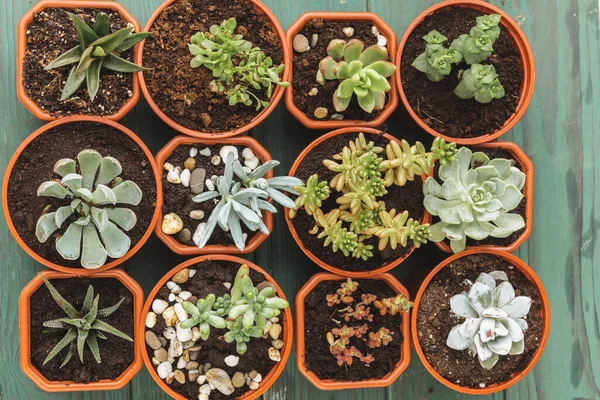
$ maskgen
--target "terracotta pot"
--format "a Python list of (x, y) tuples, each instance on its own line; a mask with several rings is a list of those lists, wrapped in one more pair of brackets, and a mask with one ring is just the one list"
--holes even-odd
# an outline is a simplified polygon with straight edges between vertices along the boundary
[[(407, 111), (417, 124), (431, 135), (463, 145), (474, 145), (492, 141), (498, 138), (513, 128), (524, 114), (528, 107), (533, 95), (535, 80), (535, 67), (533, 54), (526, 36), (516, 22), (503, 10), (480, 0), (446, 0), (432, 6), (419, 15), (411, 24), (406, 31), (400, 43), (396, 60), (397, 69), (396, 74), (400, 97)], [(401, 67), (403, 52), (408, 39), (417, 26), (428, 16), (443, 8), (454, 6), (472, 8), (490, 14), (500, 14), (502, 18), (500, 23), (515, 43), (520, 56), (524, 75), (519, 100), (516, 111), (506, 121), (501, 129), (487, 134), (471, 138), (456, 138), (447, 136), (438, 132), (425, 123), (415, 112), (407, 100), (402, 84)]]
[[(144, 343), (144, 335), (134, 329), (134, 359), (132, 364), (117, 378), (113, 380), (101, 380), (97, 382), (83, 383), (77, 383), (73, 381), (51, 381), (45, 378), (32, 363), (30, 357), (31, 352), (30, 333), (30, 297), (41, 287), (45, 287), (43, 279), (37, 274), (21, 292), (19, 299), (20, 358), (20, 366), (23, 371), (38, 387), (47, 392), (62, 392), (85, 391), (112, 390), (123, 388), (139, 371), (142, 365), (142, 357), (141, 350), (136, 343)], [(141, 311), (143, 303), (143, 292), (138, 283), (121, 269), (112, 269), (114, 270), (96, 273), (92, 278), (98, 278), (115, 279), (122, 283), (133, 295), (133, 320), (138, 322), (141, 318)], [(87, 275), (77, 274), (69, 274), (48, 270), (39, 273), (49, 280), (78, 278), (87, 277)]]
[[(307, 257), (324, 269), (328, 271), (336, 274), (353, 278), (368, 278), (389, 271), (400, 264), (411, 255), (415, 248), (414, 246), (403, 256), (374, 270), (366, 271), (348, 271), (331, 265), (326, 263), (305, 247), (296, 230), (288, 214), (288, 209), (285, 209), (285, 217), (287, 225), (293, 237), (297, 244)], [(336, 136), (356, 132), (361, 132), (367, 135), (381, 135), (382, 131), (371, 128), (350, 127), (336, 130), (321, 136), (306, 147), (300, 154), (292, 166), (288, 176), (295, 176), (297, 170), (304, 159), (314, 148), (323, 142)], [(420, 223), (430, 223), (431, 219), (431, 215), (426, 210), (424, 216), (420, 219)], [(391, 135), (386, 133), (381, 136), (387, 140), (398, 140)], [(420, 177), (423, 181), (428, 177), (424, 175)]]
[[(292, 44), (294, 36), (300, 32), (308, 21), (318, 18), (331, 21), (348, 21), (352, 22), (361, 21), (370, 21), (376, 26), (379, 32), (387, 38), (387, 47), (392, 63), (395, 63), (397, 38), (394, 30), (387, 25), (378, 15), (368, 12), (309, 12), (300, 16), (288, 29), (286, 33), (287, 39), (287, 45), (290, 50), (286, 58), (286, 65), (292, 66), (293, 52)], [(285, 95), (285, 101), (287, 109), (291, 113), (306, 127), (312, 129), (334, 129), (348, 127), (378, 127), (384, 123), (397, 107), (399, 103), (396, 91), (396, 74), (389, 78), (391, 85), (391, 89), (387, 94), (388, 99), (385, 107), (381, 112), (378, 117), (370, 121), (343, 119), (345, 120), (315, 120), (309, 117), (295, 105), (293, 94), (293, 68), (290, 68), (289, 81), (291, 84)]]
[[(495, 393), (506, 389), (512, 386), (525, 377), (533, 368), (541, 356), (546, 345), (548, 339), (550, 327), (550, 309), (548, 297), (542, 284), (535, 272), (523, 261), (512, 254), (493, 249), (470, 249), (458, 254), (452, 255), (438, 265), (425, 279), (420, 287), (414, 302), (411, 325), (412, 337), (413, 343), (418, 356), (428, 371), (432, 375), (442, 384), (456, 391), (467, 394), (484, 395)], [(440, 270), (450, 263), (458, 259), (473, 254), (491, 254), (502, 258), (519, 270), (539, 291), (542, 310), (540, 317), (545, 321), (539, 346), (526, 368), (522, 371), (514, 374), (511, 379), (503, 383), (499, 384), (490, 385), (482, 389), (466, 388), (449, 381), (440, 375), (429, 363), (424, 355), (418, 339), (417, 320), (420, 302), (424, 292), (427, 286)]]
[[(247, 254), (256, 250), (269, 236), (259, 231), (255, 234), (247, 244), (244, 250), (240, 251), (233, 243), (230, 245), (207, 245), (201, 249), (196, 246), (184, 245), (177, 241), (173, 235), (165, 234), (162, 230), (162, 226), (161, 222), (163, 218), (164, 193), (161, 193), (157, 199), (158, 215), (158, 222), (155, 227), (155, 232), (159, 239), (165, 243), (172, 251), (178, 254), (183, 255), (224, 254)], [(249, 147), (261, 161), (261, 163), (273, 159), (268, 151), (263, 147), (255, 139), (246, 136), (224, 139), (200, 140), (184, 136), (177, 136), (168, 143), (156, 156), (156, 164), (161, 168), (175, 149), (181, 145), (188, 145), (197, 144), (198, 146), (217, 145), (236, 145)], [(268, 212), (263, 212), (263, 221), (271, 233), (273, 227), (273, 218), (272, 214)], [(267, 173), (266, 178), (273, 178), (273, 172), (272, 170)], [(162, 172), (161, 175), (161, 189), (162, 187)], [(221, 229), (218, 226), (214, 229)], [(177, 212), (177, 210), (172, 210), (172, 212)]]
[[(315, 289), (318, 284), (325, 281), (344, 281), (348, 277), (329, 273), (318, 273), (309, 280), (300, 290), (296, 296), (295, 304), (296, 308), (296, 348), (297, 366), (300, 372), (317, 388), (323, 390), (335, 390), (382, 387), (386, 387), (394, 383), (397, 379), (408, 366), (410, 362), (410, 345), (409, 324), (410, 318), (409, 313), (402, 313), (402, 322), (400, 328), (403, 336), (403, 340), (400, 347), (401, 358), (393, 370), (385, 376), (379, 379), (370, 379), (362, 381), (340, 381), (320, 379), (315, 373), (307, 369), (306, 363), (305, 344), (305, 331), (304, 316), (305, 308), (304, 304), (306, 296)], [(405, 295), (408, 300), (409, 294), (406, 288), (395, 278), (390, 274), (387, 273), (363, 279), (380, 280), (385, 282), (396, 291), (396, 293)], [(325, 340), (325, 338), (312, 338), (312, 340)]]
[[(523, 242), (528, 239), (532, 231), (533, 215), (534, 170), (533, 164), (528, 156), (521, 150), (519, 146), (511, 142), (495, 142), (476, 145), (472, 150), (500, 148), (511, 152), (517, 164), (516, 166), (526, 175), (526, 180), (523, 189), (523, 193), (527, 201), (525, 212), (525, 221), (526, 225), (523, 232), (514, 242), (507, 246), (485, 245), (471, 246), (467, 246), (466, 249), (492, 249), (509, 252), (513, 252), (517, 250)], [(435, 244), (442, 250), (447, 253), (453, 253), (447, 240)], [(437, 222), (437, 217), (433, 223)]]
[[(143, 94), (151, 108), (160, 118), (164, 122), (174, 129), (184, 134), (198, 138), (209, 139), (217, 137), (220, 138), (226, 138), (239, 135), (252, 129), (262, 123), (275, 108), (281, 99), (285, 88), (278, 86), (275, 89), (271, 98), (269, 107), (263, 109), (251, 122), (244, 126), (225, 132), (214, 132), (212, 133), (199, 131), (188, 128), (178, 123), (165, 114), (154, 101), (147, 87), (143, 73), (139, 74), (141, 89)], [(285, 33), (276, 17), (267, 6), (258, 0), (247, 0), (251, 2), (255, 9), (267, 16), (271, 24), (271, 28), (278, 34), (282, 47), (284, 63), (288, 58), (291, 50), (285, 39)], [(144, 31), (151, 31), (152, 26), (164, 9), (169, 6), (177, 0), (166, 0), (154, 12), (145, 26)], [(143, 65), (143, 56), (145, 41), (141, 43), (139, 51), (136, 55), (135, 62), (139, 65)], [(282, 77), (282, 81), (289, 81), (291, 67), (286, 62)]]
[(140, 138), (127, 128), (115, 122), (102, 117), (86, 116), (72, 116), (59, 119), (45, 125), (40, 128), (27, 137), (15, 151), (7, 166), (2, 185), (2, 205), (6, 222), (11, 233), (17, 242), (26, 253), (38, 262), (52, 269), (63, 272), (81, 276), (88, 275), (96, 275), (100, 272), (108, 270), (124, 262), (134, 255), (145, 243), (150, 236), (158, 219), (158, 204), (151, 221), (146, 231), (138, 243), (134, 246), (122, 257), (108, 263), (97, 269), (73, 268), (60, 265), (52, 262), (42, 257), (33, 251), (21, 238), (12, 221), (8, 204), (8, 189), (10, 177), (13, 169), (20, 155), (33, 140), (55, 127), (65, 124), (79, 122), (95, 122), (109, 126), (120, 131), (134, 141), (144, 153), (153, 170), (156, 184), (156, 193), (157, 199), (161, 197), (162, 189), (160, 182), (160, 176), (152, 154)]
[[(218, 260), (232, 262), (241, 265), (246, 264), (250, 268), (264, 275), (266, 280), (274, 284), (278, 296), (283, 299), (287, 299), (282, 290), (275, 280), (266, 272), (254, 263), (238, 257), (229, 255), (220, 255), (216, 254), (197, 257), (180, 264), (164, 275), (162, 279), (158, 282), (149, 295), (144, 305), (141, 316), (145, 316), (151, 309), (152, 303), (159, 291), (171, 278), (174, 274), (183, 269), (189, 267), (207, 260)], [(263, 378), (258, 389), (247, 392), (237, 400), (250, 400), (257, 399), (268, 390), (282, 373), (290, 354), (292, 345), (293, 336), (292, 315), (289, 307), (283, 311), (284, 319), (283, 324), (283, 335), (284, 347), (280, 350), (281, 356), (281, 361), (267, 374)], [(163, 391), (176, 400), (186, 400), (186, 398), (176, 392), (159, 377), (153, 365), (146, 349), (145, 341), (140, 341), (141, 350), (144, 362), (153, 379), (160, 387)], [(142, 338), (145, 334), (145, 318), (138, 319), (137, 333)]]
[[(105, 9), (117, 11), (124, 20), (133, 25), (135, 32), (140, 32), (140, 26), (136, 19), (120, 4), (111, 2), (86, 0), (87, 1), (57, 0), (42, 0), (26, 13), (21, 19), (18, 26), (17, 47), (17, 95), (24, 106), (37, 118), (46, 121), (53, 121), (61, 117), (56, 117), (51, 115), (40, 107), (31, 99), (27, 96), (23, 83), (23, 64), (27, 50), (27, 32), (29, 23), (33, 20), (34, 15), (48, 8), (63, 8), (67, 9), (86, 8)], [(137, 103), (140, 98), (140, 90), (137, 73), (133, 73), (132, 89), (132, 95), (126, 103), (121, 107), (117, 113), (103, 117), (110, 120), (117, 121), (124, 117)], [(133, 50), (135, 59), (140, 51), (139, 43)]]

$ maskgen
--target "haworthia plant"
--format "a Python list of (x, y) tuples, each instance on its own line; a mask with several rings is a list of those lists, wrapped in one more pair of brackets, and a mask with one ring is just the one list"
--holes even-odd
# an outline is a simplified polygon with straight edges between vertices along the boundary
[[(119, 176), (123, 170), (118, 160), (112, 157), (102, 157), (96, 150), (88, 149), (80, 152), (77, 157), (77, 161), (70, 159), (62, 159), (55, 163), (54, 173), (63, 178), (41, 183), (36, 194), (43, 197), (52, 197), (63, 201), (66, 204), (52, 211), (52, 206), (48, 206), (43, 215), (38, 219), (36, 227), (36, 237), (43, 244), (52, 236), (56, 236), (56, 249), (65, 260), (76, 260), (81, 258), (81, 264), (84, 268), (93, 269), (98, 268), (105, 264), (107, 257), (116, 258), (124, 256), (130, 248), (131, 240), (123, 231), (129, 231), (135, 226), (137, 219), (135, 213), (128, 208), (114, 207), (116, 205), (138, 205), (142, 198), (142, 190), (132, 181), (123, 181)], [(62, 235), (53, 235), (65, 225), (69, 225)]]

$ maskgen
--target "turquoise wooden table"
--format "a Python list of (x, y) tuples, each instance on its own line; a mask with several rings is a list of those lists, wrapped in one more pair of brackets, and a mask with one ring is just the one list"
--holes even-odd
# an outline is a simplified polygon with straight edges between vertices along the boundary
[[(537, 271), (550, 297), (552, 320), (549, 343), (537, 367), (516, 386), (492, 398), (545, 399), (600, 399), (600, 159), (600, 82), (599, 5), (598, 0), (493, 0), (494, 4), (504, 9), (521, 25), (533, 48), (537, 66), (537, 85), (529, 110), (516, 128), (502, 138), (519, 144), (530, 156), (536, 168), (534, 220), (533, 234), (516, 253)], [(0, 228), (0, 399), (14, 400), (37, 399), (167, 399), (144, 368), (127, 387), (114, 392), (47, 394), (38, 389), (20, 370), (18, 362), (19, 343), (17, 302), (20, 291), (42, 266), (34, 262), (17, 246), (3, 221)], [(16, 30), (19, 18), (37, 1), (33, 0), (1, 0), (0, 5), (0, 168), (2, 172), (19, 143), (41, 125), (18, 101), (15, 91)], [(440, 385), (429, 375), (413, 352), (410, 368), (390, 388), (336, 392), (322, 392), (311, 386), (297, 370), (292, 355), (284, 373), (266, 395), (266, 399), (334, 399), (357, 400), (435, 398), (457, 398), (461, 396)], [(399, 39), (412, 19), (437, 0), (265, 0), (285, 28), (306, 11), (370, 11), (378, 14), (394, 28)], [(273, 275), (289, 297), (293, 297), (307, 279), (320, 270), (296, 247), (281, 215), (277, 215), (273, 234), (251, 258)], [(321, 132), (305, 130), (281, 105), (261, 126), (251, 132), (282, 164), (278, 173), (286, 172), (300, 151)], [(161, 275), (185, 259), (169, 252), (154, 236), (139, 253), (125, 264), (125, 269), (149, 292)], [(140, 136), (155, 153), (175, 135), (174, 131), (160, 121), (143, 100), (122, 122)], [(422, 279), (445, 256), (431, 244), (418, 250), (405, 262), (395, 269), (394, 274), (415, 294)], [(417, 127), (401, 106), (387, 123), (391, 132), (396, 136), (429, 143), (432, 139)], [(143, 25), (162, 0), (119, 0)]]

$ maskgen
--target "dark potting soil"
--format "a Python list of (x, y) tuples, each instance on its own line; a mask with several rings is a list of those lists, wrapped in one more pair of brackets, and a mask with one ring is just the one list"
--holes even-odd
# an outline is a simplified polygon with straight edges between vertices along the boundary
[[(163, 215), (173, 212), (177, 214), (182, 219), (185, 228), (189, 229), (193, 235), (198, 225), (203, 222), (206, 223), (216, 205), (213, 201), (208, 201), (201, 203), (196, 203), (191, 200), (194, 196), (189, 187), (187, 188), (180, 184), (175, 184), (167, 182), (167, 177), (168, 171), (163, 169), (162, 174), (163, 196)], [(196, 147), (199, 151), (207, 148), (211, 151), (211, 156), (204, 156), (199, 153), (195, 156), (196, 161), (196, 168), (201, 168), (206, 170), (206, 179), (210, 179), (213, 175), (222, 176), (224, 172), (224, 165), (223, 161), (217, 166), (213, 165), (211, 161), (212, 155), (218, 154), (223, 145), (212, 145), (208, 146), (199, 144), (194, 146), (190, 145), (182, 145), (176, 148), (166, 160), (176, 167), (178, 166), (183, 169), (185, 160), (190, 157), (189, 151), (192, 147)], [(234, 245), (233, 239), (230, 233), (224, 231), (217, 225), (207, 245), (223, 245), (225, 246)], [(205, 213), (203, 220), (196, 220), (190, 217), (191, 210), (201, 210)], [(255, 236), (257, 232), (252, 232), (242, 223), (242, 231), (248, 235), (246, 242), (247, 244)], [(182, 242), (179, 235), (174, 235), (175, 239), (182, 244), (195, 247), (196, 245), (191, 239), (186, 242)], [(240, 157), (245, 147), (241, 146), (236, 146)], [(208, 190), (205, 186), (204, 191)]]
[[(401, 314), (381, 316), (376, 308), (371, 307), (373, 322), (366, 322), (369, 327), (369, 332), (376, 332), (382, 327), (389, 329), (393, 339), (387, 346), (371, 349), (363, 340), (356, 338), (351, 339), (351, 345), (355, 346), (363, 355), (370, 354), (376, 359), (367, 367), (359, 360), (355, 358), (352, 365), (339, 366), (335, 357), (330, 353), (329, 346), (326, 336), (331, 329), (341, 327), (330, 319), (336, 308), (344, 308), (339, 305), (332, 307), (327, 306), (326, 295), (335, 293), (343, 281), (326, 281), (321, 283), (311, 292), (306, 296), (304, 320), (305, 348), (306, 357), (305, 362), (306, 367), (321, 379), (331, 379), (341, 381), (362, 381), (368, 379), (379, 379), (390, 373), (399, 361), (401, 357), (401, 345), (404, 339), (403, 334), (400, 330), (401, 322)], [(355, 280), (359, 283), (357, 291), (352, 296), (359, 300), (362, 294), (375, 294), (379, 299), (397, 296), (396, 292), (384, 281), (370, 280)], [(364, 321), (355, 321), (354, 325), (363, 325)], [(348, 327), (354, 324), (350, 321)]]
[[(244, 355), (237, 354), (235, 342), (229, 344), (222, 340), (222, 336), (227, 330), (211, 327), (211, 334), (206, 341), (198, 341), (202, 346), (199, 355), (198, 362), (201, 366), (208, 363), (214, 368), (220, 368), (226, 371), (230, 377), (237, 372), (249, 373), (254, 369), (264, 377), (278, 364), (269, 358), (268, 350), (271, 346), (271, 340), (253, 339), (247, 343), (247, 351)], [(197, 273), (185, 283), (179, 284), (183, 291), (188, 291), (199, 298), (203, 298), (212, 293), (218, 297), (230, 292), (222, 283), (228, 282), (232, 284), (240, 264), (218, 260), (207, 260), (203, 262), (189, 267), (191, 269), (196, 269)], [(190, 382), (186, 375), (186, 383), (181, 385), (176, 379), (169, 385), (173, 390), (191, 400), (195, 400), (198, 396), (199, 384), (195, 382)], [(247, 385), (237, 389), (229, 396), (225, 396), (216, 390), (211, 391), (210, 398), (215, 400), (232, 399), (239, 397), (249, 390)], [(151, 330), (160, 338), (166, 327), (164, 319), (159, 315), (156, 324)], [(265, 280), (265, 276), (250, 268), (250, 277), (255, 287)], [(233, 368), (226, 365), (223, 359), (229, 355), (239, 356), (239, 364)], [(170, 291), (167, 287), (163, 286), (155, 298), (167, 301)], [(146, 345), (150, 360), (153, 356), (154, 350)], [(279, 316), (281, 325), (285, 324), (283, 311)]]
[[(134, 343), (106, 333), (107, 340), (99, 340), (101, 363), (97, 364), (86, 344), (84, 350), (84, 365), (80, 360), (75, 347), (72, 358), (64, 367), (60, 367), (68, 352), (68, 346), (45, 365), (42, 365), (48, 354), (65, 335), (67, 331), (47, 328), (42, 325), (46, 321), (66, 317), (65, 313), (52, 298), (46, 286), (42, 285), (30, 298), (30, 325), (31, 361), (33, 365), (49, 381), (73, 381), (77, 383), (94, 382), (105, 379), (113, 380), (120, 376), (132, 363), (134, 358)], [(99, 309), (110, 307), (125, 298), (118, 310), (108, 317), (100, 319), (133, 338), (134, 336), (133, 297), (129, 290), (116, 279), (94, 278), (51, 279), (52, 284), (64, 298), (80, 311), (90, 283), (94, 288), (95, 296), (99, 295)]]
[(506, 121), (515, 111), (519, 100), (523, 79), (523, 70), (518, 49), (504, 27), (500, 26), (501, 34), (494, 44), (494, 53), (481, 64), (493, 64), (505, 91), (505, 97), (496, 99), (487, 104), (480, 104), (475, 99), (463, 100), (454, 95), (453, 91), (459, 83), (459, 71), (471, 68), (464, 62), (453, 66), (452, 73), (439, 82), (432, 82), (421, 72), (410, 65), (425, 49), (425, 42), (422, 38), (433, 29), (437, 30), (449, 39), (443, 44), (447, 47), (462, 34), (468, 34), (471, 28), (476, 25), (476, 17), (485, 15), (480, 11), (464, 7), (447, 7), (427, 17), (411, 34), (405, 46), (401, 66), (401, 80), (407, 99), (415, 113), (428, 125), (435, 130), (450, 137), (463, 138), (475, 137), (492, 133), (502, 127)]
[[(90, 99), (85, 84), (69, 99), (61, 101), (61, 94), (71, 68), (68, 66), (46, 71), (44, 67), (68, 50), (78, 45), (79, 41), (73, 23), (67, 15), (67, 11), (78, 15), (93, 27), (92, 20), (98, 12), (104, 12), (109, 15), (111, 26), (111, 32), (124, 28), (128, 23), (115, 11), (104, 9), (78, 8), (73, 9), (53, 8), (48, 8), (34, 16), (27, 28), (27, 47), (26, 54), (23, 64), (23, 77), (22, 81), (27, 95), (43, 110), (56, 117), (75, 114), (94, 115), (110, 115), (116, 113), (132, 96), (133, 81), (132, 74), (119, 73), (103, 69), (98, 93), (93, 103)], [(119, 55), (132, 62), (132, 49)]]
[[(541, 317), (542, 307), (538, 290), (523, 274), (508, 262), (494, 255), (479, 254), (463, 257), (449, 264), (436, 275), (425, 290), (419, 306), (417, 317), (417, 328), (420, 345), (427, 360), (438, 373), (450, 381), (464, 387), (479, 388), (507, 381), (512, 375), (525, 369), (532, 358), (540, 343), (544, 322)], [(508, 275), (509, 281), (514, 287), (516, 296), (529, 296), (533, 302), (527, 318), (528, 328), (525, 332), (525, 349), (523, 354), (502, 356), (491, 370), (483, 370), (476, 356), (469, 355), (468, 351), (456, 351), (446, 346), (447, 337), (451, 329), (458, 324), (463, 322), (463, 318), (458, 317), (451, 311), (449, 301), (452, 296), (469, 290), (464, 283), (466, 279), (474, 282), (481, 272), (503, 271)]]
[[(32, 141), (20, 155), (11, 173), (8, 188), (8, 206), (12, 221), (19, 235), (28, 247), (45, 259), (60, 265), (70, 267), (81, 267), (80, 260), (65, 260), (56, 250), (55, 239), (66, 231), (69, 225), (65, 223), (53, 236), (44, 243), (40, 243), (35, 235), (36, 225), (46, 206), (51, 205), (54, 209), (69, 204), (69, 199), (61, 200), (49, 197), (37, 197), (37, 190), (41, 183), (61, 177), (52, 173), (55, 162), (63, 158), (70, 158), (76, 160), (77, 154), (84, 149), (94, 149), (102, 155), (115, 157), (121, 164), (123, 171), (120, 176), (124, 180), (132, 180), (139, 186), (143, 194), (140, 204), (136, 206), (126, 206), (136, 213), (137, 223), (127, 234), (131, 240), (131, 249), (139, 242), (151, 223), (156, 205), (156, 186), (152, 167), (142, 149), (130, 138), (118, 130), (103, 124), (91, 122), (78, 122), (60, 125), (46, 132)], [(109, 256), (107, 263), (113, 260)]]
[[(327, 48), (330, 42), (335, 39), (349, 40), (356, 39), (363, 41), (366, 47), (377, 44), (377, 36), (371, 32), (373, 24), (369, 22), (349, 21), (331, 21), (318, 18), (307, 22), (299, 33), (305, 36), (311, 42), (313, 33), (318, 35), (318, 41), (316, 46), (303, 53), (299, 53), (293, 50), (293, 90), (294, 104), (312, 120), (321, 120), (314, 115), (315, 110), (320, 107), (328, 109), (328, 116), (323, 120), (331, 120), (332, 115), (339, 114), (343, 115), (345, 119), (371, 121), (376, 118), (382, 111), (365, 112), (359, 105), (355, 95), (346, 112), (338, 113), (333, 106), (333, 95), (340, 83), (336, 80), (329, 80), (322, 86), (316, 80), (316, 74), (319, 68), (320, 61), (327, 56)], [(346, 27), (351, 27), (355, 30), (353, 36), (349, 38), (341, 30)], [(318, 91), (317, 95), (312, 96), (308, 93), (315, 87)], [(389, 100), (389, 95), (386, 95), (386, 105)]]
[[(514, 232), (506, 238), (497, 238), (491, 237), (481, 240), (475, 240), (467, 237), (467, 246), (493, 245), (496, 246), (505, 247), (510, 245), (518, 239), (526, 228), (523, 228)], [(500, 148), (478, 148), (473, 151), (480, 151), (487, 155), (490, 159), (503, 158), (515, 161), (515, 166), (521, 168), (510, 151)], [(524, 196), (519, 205), (510, 213), (521, 215), (526, 223), (527, 221), (526, 208), (528, 199)], [(443, 182), (438, 178), (439, 163), (434, 167), (434, 175), (441, 185)], [(439, 221), (439, 217), (433, 217), (433, 224)]]
[[(252, 106), (238, 105), (230, 106), (225, 94), (218, 94), (211, 91), (208, 84), (214, 79), (211, 71), (204, 67), (192, 68), (189, 63), (193, 57), (188, 48), (191, 37), (198, 32), (207, 32), (212, 25), (220, 25), (223, 21), (233, 17), (237, 20), (236, 34), (242, 34), (246, 40), (261, 48), (264, 53), (272, 58), (275, 66), (283, 63), (283, 52), (279, 37), (273, 29), (268, 17), (256, 10), (248, 0), (178, 0), (162, 11), (150, 30), (154, 34), (146, 40), (143, 65), (153, 69), (143, 73), (151, 95), (158, 107), (173, 120), (187, 128), (199, 131), (217, 133), (236, 129), (248, 124), (258, 115), (255, 101)], [(262, 90), (258, 95), (263, 100), (267, 99), (266, 90)]]
[[(328, 264), (345, 270), (354, 271), (374, 270), (408, 253), (412, 247), (412, 241), (405, 248), (400, 245), (394, 251), (388, 246), (382, 251), (378, 251), (378, 239), (374, 237), (366, 240), (364, 243), (372, 245), (374, 256), (366, 261), (352, 257), (345, 257), (341, 251), (333, 252), (331, 246), (324, 247), (324, 240), (308, 233), (315, 225), (313, 217), (300, 210), (292, 222), (300, 239), (306, 248), (317, 257)], [(313, 174), (318, 174), (320, 182), (325, 180), (329, 181), (337, 174), (323, 166), (323, 159), (333, 159), (334, 155), (340, 153), (350, 140), (354, 140), (359, 133), (350, 133), (336, 136), (323, 142), (314, 148), (301, 163), (296, 172), (295, 176), (305, 181)], [(402, 187), (394, 185), (387, 188), (388, 193), (379, 199), (385, 201), (387, 210), (396, 209), (399, 213), (407, 209), (411, 218), (419, 220), (424, 214), (422, 183), (420, 177), (415, 177), (414, 181), (408, 182)], [(341, 195), (332, 188), (330, 196), (323, 204), (321, 208), (325, 214), (339, 206), (335, 200)], [(367, 134), (367, 140), (372, 140), (379, 146), (384, 147), (388, 143), (386, 139)]]

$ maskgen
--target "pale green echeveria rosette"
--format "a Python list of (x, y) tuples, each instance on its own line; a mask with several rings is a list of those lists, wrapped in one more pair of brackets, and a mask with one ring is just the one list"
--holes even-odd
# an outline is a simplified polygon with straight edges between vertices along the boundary
[(439, 217), (441, 221), (431, 226), (431, 240), (437, 243), (449, 238), (452, 251), (457, 254), (465, 249), (467, 237), (476, 240), (483, 240), (489, 237), (504, 238), (525, 227), (523, 216), (509, 212), (518, 206), (523, 197), (522, 190), (527, 176), (514, 166), (512, 160), (502, 159), (490, 159), (482, 152), (473, 153), (470, 149), (463, 147), (458, 151), (456, 161), (440, 167), (438, 175), (443, 184), (439, 184), (435, 178), (429, 177), (424, 184), (424, 206), (431, 215)]
[(37, 196), (50, 197), (62, 200), (71, 199), (70, 204), (60, 207), (56, 211), (48, 212), (49, 205), (36, 224), (36, 237), (41, 243), (45, 243), (58, 230), (65, 224), (70, 224), (65, 232), (56, 239), (56, 249), (65, 260), (76, 260), (81, 258), (81, 265), (88, 269), (95, 269), (104, 265), (108, 257), (116, 259), (125, 255), (130, 248), (131, 240), (124, 232), (130, 231), (137, 222), (136, 214), (128, 208), (113, 207), (120, 204), (127, 205), (138, 205), (142, 198), (142, 190), (132, 181), (123, 181), (119, 176), (123, 170), (118, 160), (112, 157), (103, 157), (95, 150), (88, 149), (80, 152), (77, 157), (77, 161), (70, 159), (62, 159), (55, 163), (53, 172), (63, 178), (45, 182), (40, 185), (37, 192)]

